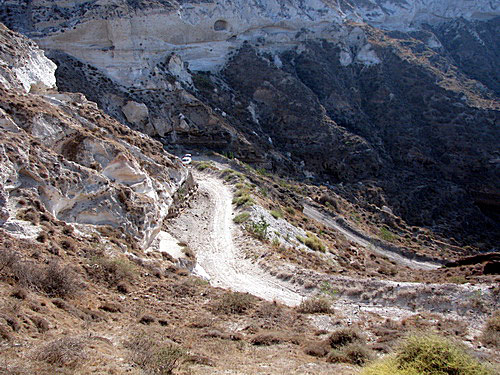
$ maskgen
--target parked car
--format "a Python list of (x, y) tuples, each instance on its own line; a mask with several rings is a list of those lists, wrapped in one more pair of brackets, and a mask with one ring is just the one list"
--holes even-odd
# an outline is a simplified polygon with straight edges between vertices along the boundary
[(182, 158), (181, 160), (183, 164), (188, 165), (191, 163), (192, 159), (192, 155), (190, 154), (185, 154)]

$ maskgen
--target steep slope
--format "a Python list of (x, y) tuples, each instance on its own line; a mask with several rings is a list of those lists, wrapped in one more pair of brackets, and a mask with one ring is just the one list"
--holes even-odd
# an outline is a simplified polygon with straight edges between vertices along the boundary
[[(318, 255), (311, 249), (277, 249), (275, 244), (247, 242), (245, 255), (258, 255), (253, 265), (232, 245), (231, 194), (222, 180), (210, 177), (200, 181), (199, 197), (206, 206), (195, 206), (199, 201), (186, 201), (194, 184), (188, 170), (158, 142), (115, 121), (81, 94), (60, 92), (55, 89), (54, 66), (34, 43), (0, 25), (0, 346), (0, 373), (23, 375), (82, 374), (152, 374), (173, 370), (177, 374), (267, 373), (355, 375), (361, 371), (357, 365), (333, 363), (328, 355), (334, 348), (331, 338), (356, 326), (367, 335), (367, 342), (360, 341), (361, 352), (390, 351), (398, 337), (415, 328), (435, 330), (479, 347), (478, 337), (488, 316), (498, 307), (498, 286), (486, 283), (495, 277), (477, 273), (472, 281), (478, 285), (442, 285), (376, 280), (372, 271), (392, 262), (355, 248), (349, 240), (338, 242), (339, 236), (328, 236), (334, 246)], [(219, 272), (212, 258), (221, 250), (221, 265), (230, 267), (219, 275), (224, 287), (235, 286), (267, 298), (280, 297), (287, 303), (298, 303), (296, 291), (317, 296), (296, 308), (215, 287), (193, 276), (167, 253), (148, 246), (159, 230), (168, 230), (163, 219), (181, 207), (187, 215), (201, 213), (195, 222), (208, 241), (197, 238), (201, 260), (212, 263), (210, 272)], [(287, 185), (274, 176), (265, 177), (277, 205), (303, 200), (309, 188), (316, 195), (321, 188)], [(267, 175), (235, 160), (248, 177), (229, 169), (218, 172), (219, 178), (240, 180), (240, 188), (267, 196), (267, 186), (254, 177)], [(328, 273), (320, 273), (285, 260), (298, 253), (311, 260), (323, 260)], [(326, 236), (327, 229), (292, 208), (291, 213), (303, 228)], [(353, 261), (348, 272), (359, 269), (360, 273), (338, 275), (351, 260), (350, 253), (372, 265), (369, 274)], [(499, 357), (494, 346), (480, 348), (481, 355), (494, 361)], [(268, 269), (267, 258), (279, 259), (280, 273)], [(144, 107), (128, 103), (129, 115), (139, 116)], [(186, 245), (178, 243), (185, 255), (194, 261), (193, 253)], [(297, 188), (295, 197), (282, 195), (284, 188)], [(323, 312), (303, 308), (319, 302)], [(280, 228), (294, 226), (280, 218)], [(199, 245), (215, 245), (208, 251)], [(243, 269), (238, 269), (240, 261), (245, 261)], [(303, 229), (291, 233), (306, 234)]]
[(19, 235), (36, 237), (40, 231), (40, 221), (53, 219), (75, 224), (108, 225), (121, 230), (136, 241), (139, 247), (147, 248), (158, 232), (173, 203), (175, 193), (188, 178), (188, 173), (179, 160), (163, 151), (160, 144), (118, 123), (98, 110), (96, 104), (86, 100), (82, 94), (60, 93), (55, 90), (55, 66), (33, 43), (10, 31), (2, 25), (0, 31), (2, 46), (0, 53), (2, 78), (0, 89), (2, 99), (0, 103), (1, 149), (2, 168), (0, 190), (2, 197), (2, 228)]
[(59, 86), (66, 91), (82, 92), (113, 117), (162, 141), (170, 150), (180, 152), (179, 146), (221, 152), (275, 172), (328, 184), (338, 193), (371, 211), (387, 206), (411, 225), (430, 227), (438, 234), (488, 251), (497, 245), (499, 229), (498, 118), (498, 31), (499, 9), (495, 2), (418, 0), (404, 1), (353, 0), (349, 1), (278, 0), (228, 1), (171, 1), (3, 2), (0, 18), (18, 30), (32, 36), (58, 65), (56, 74)]

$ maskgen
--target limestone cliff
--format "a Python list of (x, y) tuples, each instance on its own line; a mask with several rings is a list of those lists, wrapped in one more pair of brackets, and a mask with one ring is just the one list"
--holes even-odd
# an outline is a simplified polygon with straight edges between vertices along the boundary
[(0, 95), (2, 99), (0, 103), (0, 206), (1, 211), (0, 224), (3, 229), (22, 237), (36, 237), (44, 221), (55, 219), (73, 224), (83, 232), (93, 231), (93, 226), (110, 225), (133, 237), (141, 247), (147, 247), (159, 231), (173, 201), (173, 197), (179, 187), (186, 181), (188, 174), (178, 159), (164, 152), (160, 144), (120, 124), (97, 109), (96, 104), (88, 101), (82, 94), (63, 93), (55, 91), (55, 66), (34, 43), (0, 25)]

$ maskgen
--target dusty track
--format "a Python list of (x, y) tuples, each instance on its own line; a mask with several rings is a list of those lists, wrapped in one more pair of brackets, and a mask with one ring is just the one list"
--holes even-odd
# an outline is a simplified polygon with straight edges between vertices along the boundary
[(268, 300), (276, 300), (292, 306), (299, 304), (302, 299), (301, 294), (291, 286), (268, 274), (257, 265), (245, 258), (232, 239), (240, 234), (233, 224), (232, 192), (220, 180), (208, 175), (204, 174), (196, 176), (199, 187), (198, 195), (191, 209), (187, 210), (174, 220), (171, 229), (175, 236), (188, 244), (195, 251), (198, 263), (209, 276), (212, 285), (230, 289), (236, 291), (249, 293)]
[(334, 217), (329, 216), (306, 204), (303, 211), (305, 215), (323, 224), (324, 225), (341, 233), (348, 239), (360, 245), (388, 258), (401, 265), (407, 266), (413, 269), (430, 270), (435, 269), (440, 267), (440, 265), (436, 263), (411, 259), (399, 254), (375, 245), (368, 240), (358, 235), (354, 232), (340, 225), (336, 222)]

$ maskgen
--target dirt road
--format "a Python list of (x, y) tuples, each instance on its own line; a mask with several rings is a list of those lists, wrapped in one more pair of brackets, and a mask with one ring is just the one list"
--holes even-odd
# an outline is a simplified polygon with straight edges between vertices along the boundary
[(383, 255), (401, 265), (407, 266), (413, 269), (430, 270), (441, 267), (439, 264), (425, 261), (419, 261), (405, 257), (402, 255), (383, 248), (372, 243), (368, 240), (360, 236), (354, 232), (340, 225), (336, 222), (334, 217), (325, 214), (305, 203), (303, 212), (305, 215), (323, 224), (324, 225), (341, 233), (348, 239), (364, 247), (382, 255)]
[(302, 299), (301, 294), (292, 286), (268, 274), (257, 265), (245, 258), (234, 242), (233, 236), (240, 235), (232, 220), (233, 216), (232, 195), (228, 187), (224, 185), (222, 181), (206, 174), (196, 177), (199, 187), (199, 193), (191, 208), (173, 220), (172, 232), (180, 240), (187, 243), (196, 253), (198, 265), (208, 274), (212, 285), (230, 289), (241, 292), (247, 292), (267, 300), (276, 300), (291, 306), (298, 305)]

